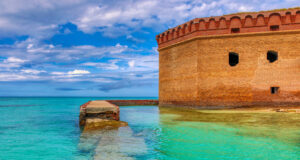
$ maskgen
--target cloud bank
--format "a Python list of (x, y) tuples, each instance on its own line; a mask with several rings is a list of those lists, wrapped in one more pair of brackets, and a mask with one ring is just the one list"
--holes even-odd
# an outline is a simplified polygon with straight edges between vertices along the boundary
[[(255, 0), (251, 1), (241, 0), (124, 0), (53, 0), (49, 1), (23, 0), (0, 1), (0, 82), (4, 84), (11, 83), (17, 86), (23, 86), (28, 83), (40, 83), (43, 90), (53, 90), (53, 94), (66, 91), (79, 93), (88, 90), (93, 94), (98, 94), (110, 92), (116, 90), (115, 94), (125, 88), (140, 87), (141, 92), (145, 86), (157, 91), (158, 71), (158, 54), (155, 39), (155, 35), (170, 28), (192, 19), (200, 17), (216, 16), (236, 12), (267, 10), (271, 9), (295, 7), (299, 5), (299, 0), (275, 0), (263, 1)], [(12, 91), (3, 84), (1, 92), (6, 93)], [(133, 90), (136, 94), (140, 92)]]

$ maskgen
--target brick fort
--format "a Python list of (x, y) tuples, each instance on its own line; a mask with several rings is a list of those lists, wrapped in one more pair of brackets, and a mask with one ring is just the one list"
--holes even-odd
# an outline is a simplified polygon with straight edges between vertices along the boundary
[(220, 108), (246, 106), (257, 106), (300, 105), (300, 8), (278, 10), (246, 13), (240, 13), (215, 17), (201, 18), (197, 18), (157, 35), (157, 39), (159, 54), (159, 106), (194, 106), (212, 108)]

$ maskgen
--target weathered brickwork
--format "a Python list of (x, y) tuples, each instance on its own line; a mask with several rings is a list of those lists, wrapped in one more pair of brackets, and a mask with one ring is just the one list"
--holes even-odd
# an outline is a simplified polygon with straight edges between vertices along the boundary
[(159, 64), (160, 68), (159, 75), (159, 100), (160, 102), (164, 101), (181, 103), (184, 104), (188, 102), (193, 105), (198, 96), (198, 91), (196, 90), (198, 74), (197, 69), (197, 56), (198, 44), (195, 42), (190, 42), (183, 44), (160, 52), (160, 60)]
[[(279, 31), (250, 32), (223, 34), (216, 33), (209, 35), (193, 36), (186, 38), (184, 34), (181, 37), (159, 43), (159, 66), (159, 105), (166, 105), (214, 107), (248, 106), (259, 105), (300, 105), (300, 29), (295, 28), (290, 30), (281, 27)], [(229, 52), (234, 52), (238, 54), (240, 60), (236, 66), (229, 66)], [(267, 51), (274, 51), (278, 53), (278, 59), (271, 63), (267, 58)], [(297, 11), (289, 11), (291, 22), (298, 22), (296, 15)], [(269, 26), (269, 23), (275, 23), (276, 19), (268, 18), (268, 23), (261, 24)], [(272, 94), (271, 87), (280, 87), (276, 92)], [(245, 20), (241, 26), (245, 26), (245, 22), (250, 23)], [(278, 14), (267, 13), (270, 16)], [(284, 17), (284, 23), (288, 19)], [(216, 26), (220, 27), (220, 23)], [(279, 15), (283, 14), (280, 11)]]

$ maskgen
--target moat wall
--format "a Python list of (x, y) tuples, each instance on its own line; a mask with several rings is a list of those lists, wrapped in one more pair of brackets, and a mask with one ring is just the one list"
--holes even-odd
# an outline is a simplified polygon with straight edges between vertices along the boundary
[[(159, 105), (164, 106), (170, 105), (187, 106), (217, 106), (221, 107), (242, 106), (265, 105), (300, 105), (300, 31), (295, 30), (293, 31), (284, 31), (253, 33), (207, 36), (203, 36), (188, 40), (159, 49), (160, 54), (159, 57)], [(229, 66), (229, 52), (234, 52), (239, 54), (239, 63), (235, 66)], [(278, 54), (278, 58), (275, 62), (271, 63), (267, 60), (267, 51), (276, 51)], [(271, 94), (271, 87), (280, 87), (276, 94)]]

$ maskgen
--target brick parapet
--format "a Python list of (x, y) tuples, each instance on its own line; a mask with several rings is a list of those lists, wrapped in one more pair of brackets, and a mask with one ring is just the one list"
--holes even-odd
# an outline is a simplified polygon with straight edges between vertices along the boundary
[(159, 49), (167, 47), (174, 44), (193, 38), (193, 37), (206, 36), (222, 35), (235, 34), (250, 33), (265, 32), (284, 31), (291, 30), (296, 30), (300, 29), (300, 9), (290, 9), (292, 10), (276, 11), (269, 11), (252, 13), (236, 14), (215, 17), (199, 18), (190, 21), (176, 27), (168, 30), (156, 36), (157, 41)]

